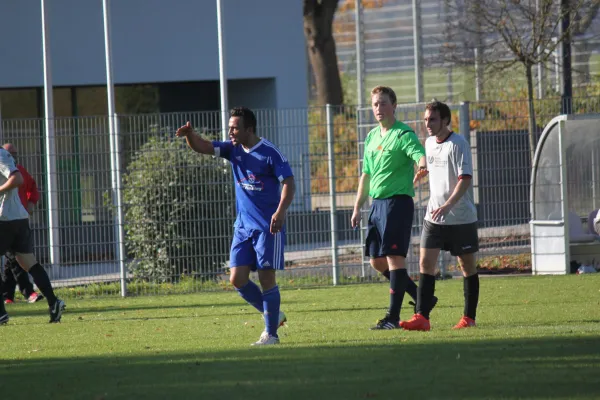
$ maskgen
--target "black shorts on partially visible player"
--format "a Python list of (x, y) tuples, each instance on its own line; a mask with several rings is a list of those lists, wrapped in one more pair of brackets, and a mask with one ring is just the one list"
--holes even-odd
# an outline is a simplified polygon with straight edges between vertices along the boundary
[(33, 253), (33, 243), (32, 232), (30, 229), (28, 219), (17, 219), (19, 220), (0, 221), (0, 255), (3, 255), (8, 252), (14, 253), (29, 254)]
[(467, 224), (447, 225), (435, 224), (425, 219), (423, 226), (420, 245), (421, 248), (446, 250), (450, 252), (452, 256), (458, 256), (477, 252), (479, 249), (477, 222)]
[(365, 250), (365, 256), (372, 258), (377, 258), (387, 256), (401, 256), (406, 257), (409, 249), (413, 222), (414, 208), (413, 197), (406, 195), (398, 195), (384, 199), (373, 199), (372, 205), (368, 220), (368, 225)]

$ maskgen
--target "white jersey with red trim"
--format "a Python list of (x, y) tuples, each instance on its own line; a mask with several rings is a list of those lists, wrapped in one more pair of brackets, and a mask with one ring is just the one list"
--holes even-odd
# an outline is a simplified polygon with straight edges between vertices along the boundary
[(453, 225), (473, 223), (477, 221), (477, 211), (469, 191), (465, 193), (446, 215), (434, 221), (431, 216), (433, 211), (445, 204), (452, 194), (460, 179), (472, 179), (473, 169), (470, 146), (463, 136), (451, 132), (449, 136), (442, 142), (438, 144), (436, 136), (427, 138), (425, 145), (427, 164), (429, 175), (430, 196), (425, 219), (433, 223), (444, 225)]
[[(30, 216), (21, 203), (18, 193), (18, 188), (14, 188), (12, 189), (0, 194), (0, 221), (7, 221), (23, 219), (26, 219)], [(19, 173), (18, 169), (13, 158), (8, 151), (0, 147), (0, 186), (6, 183), (12, 174)]]

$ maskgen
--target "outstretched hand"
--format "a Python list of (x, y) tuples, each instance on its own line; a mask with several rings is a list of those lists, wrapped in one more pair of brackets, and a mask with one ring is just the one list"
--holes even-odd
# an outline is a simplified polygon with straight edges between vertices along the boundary
[(193, 133), (193, 129), (189, 121), (178, 129), (177, 128), (176, 135), (178, 137), (186, 137), (190, 134)]
[(428, 170), (425, 168), (419, 168), (417, 171), (413, 180), (413, 184), (415, 184), (428, 175)]

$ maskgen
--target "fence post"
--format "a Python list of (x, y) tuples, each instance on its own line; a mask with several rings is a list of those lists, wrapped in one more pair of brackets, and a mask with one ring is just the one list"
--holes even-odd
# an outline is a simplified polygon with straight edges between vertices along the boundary
[(116, 249), (117, 259), (119, 264), (120, 276), (121, 296), (124, 297), (127, 295), (127, 279), (125, 262), (126, 254), (124, 236), (124, 227), (123, 220), (121, 167), (120, 126), (117, 114), (114, 114), (113, 118), (114, 134), (113, 147), (114, 145), (114, 164), (115, 186), (116, 224)]
[[(468, 144), (471, 151), (472, 159), (472, 164), (473, 172), (472, 183), (469, 187), (468, 192), (473, 202), (477, 201), (474, 195), (474, 187), (478, 181), (478, 176), (477, 178), (478, 171), (475, 170), (475, 166), (477, 162), (476, 157), (477, 157), (477, 153), (476, 149), (474, 155), (472, 146), (473, 142), (471, 136), (470, 121), (471, 117), (470, 110), (470, 103), (467, 101), (460, 103), (459, 116), (460, 120), (459, 124), (459, 128), (460, 134), (464, 137)], [(475, 139), (475, 146), (477, 146), (477, 143)]]
[(330, 214), (331, 236), (332, 268), (333, 285), (337, 285), (339, 282), (338, 247), (337, 234), (337, 220), (336, 216), (337, 210), (335, 166), (334, 151), (334, 119), (333, 106), (327, 103), (326, 108), (327, 136), (328, 160), (328, 174), (330, 197)]
[(423, 71), (422, 48), (422, 44), (421, 40), (422, 36), (421, 27), (421, 0), (412, 0), (413, 26), (414, 65), (415, 73), (415, 102), (418, 103), (422, 102), (424, 93), (423, 86)]
[(363, 34), (362, 17), (363, 9), (361, 0), (355, 0), (355, 23), (356, 45), (356, 62), (357, 84), (357, 99), (358, 107), (362, 107), (364, 102), (364, 64), (363, 41), (364, 39)]
[[(596, 182), (597, 180), (595, 167), (596, 169), (596, 156), (595, 147), (592, 147), (591, 152), (592, 150), (591, 165), (591, 170), (592, 176), (591, 180), (592, 190), (592, 209), (595, 210), (597, 209), (596, 204)], [(1, 122), (1, 117), (0, 119), (0, 124)]]
[(475, 99), (478, 103), (481, 99), (481, 85), (482, 79), (481, 75), (482, 75), (480, 59), (481, 55), (481, 50), (475, 46), (474, 51), (474, 58), (475, 80)]
[[(363, 127), (362, 124), (362, 109), (359, 104), (356, 111), (356, 118), (357, 122), (356, 126), (357, 138), (358, 171), (357, 171), (359, 179), (362, 175), (362, 162), (363, 160), (364, 148), (361, 152), (361, 144), (362, 142), (364, 147), (365, 138), (363, 137), (362, 132)], [(359, 210), (361, 217), (359, 227), (359, 235), (361, 254), (364, 255), (365, 232), (364, 221), (362, 217), (362, 210)], [(361, 276), (363, 279), (366, 275), (366, 264), (364, 256), (361, 256)]]
[(470, 131), (470, 103), (467, 101), (460, 103), (459, 116), (459, 133), (464, 136), (468, 143), (471, 144)]
[(48, 15), (48, 11), (44, 0), (41, 1), (42, 31), (43, 74), (44, 88), (44, 116), (45, 138), (46, 180), (47, 203), (48, 213), (48, 241), (50, 260), (50, 264), (54, 266), (59, 266), (60, 262), (60, 227), (58, 193), (58, 181), (56, 163), (57, 152), (55, 138), (55, 118), (53, 104), (53, 93), (52, 78), (48, 35), (49, 29), (47, 21)]

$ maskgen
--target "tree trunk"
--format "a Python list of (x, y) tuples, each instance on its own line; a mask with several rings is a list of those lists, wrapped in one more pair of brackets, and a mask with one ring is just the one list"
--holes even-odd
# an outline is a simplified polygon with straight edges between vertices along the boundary
[(343, 94), (336, 52), (336, 48), (332, 30), (333, 20), (339, 0), (304, 0), (304, 32), (306, 40), (309, 58), (315, 78), (317, 93), (317, 97), (318, 105), (332, 104), (333, 105), (339, 105), (343, 104)]
[(536, 145), (536, 118), (534, 104), (534, 98), (533, 79), (532, 70), (533, 66), (528, 63), (525, 64), (527, 83), (528, 109), (529, 111), (529, 121), (528, 126), (530, 154), (530, 163), (533, 164), (534, 157)]

